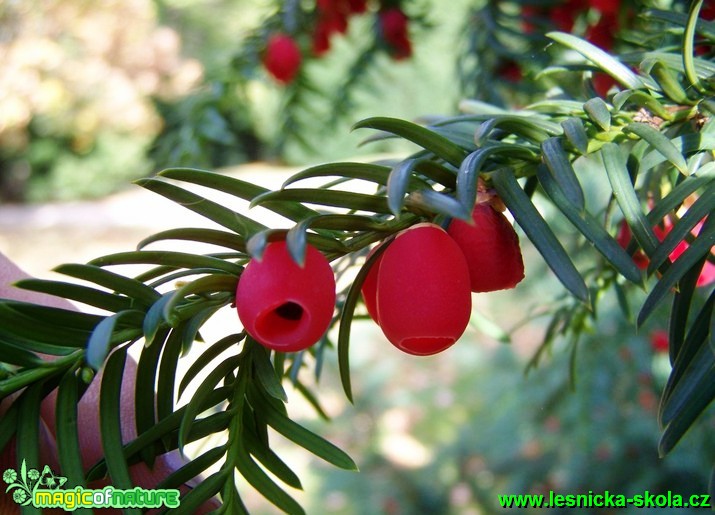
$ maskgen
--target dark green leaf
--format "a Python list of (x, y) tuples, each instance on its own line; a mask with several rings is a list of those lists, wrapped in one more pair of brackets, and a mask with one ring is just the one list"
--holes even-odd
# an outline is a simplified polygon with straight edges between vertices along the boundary
[(261, 416), (265, 418), (266, 422), (279, 433), (312, 453), (337, 467), (348, 470), (357, 470), (356, 464), (344, 451), (293, 421), (280, 411), (276, 409), (270, 401), (266, 398), (266, 394), (262, 391), (254, 389), (263, 401), (260, 410)]
[(114, 341), (114, 337), (115, 327), (120, 320), (139, 317), (143, 320), (143, 313), (135, 310), (126, 310), (117, 313), (106, 318), (96, 326), (89, 339), (87, 344), (86, 359), (87, 364), (98, 372), (112, 348)]
[(281, 384), (281, 379), (276, 373), (272, 365), (268, 351), (261, 345), (250, 337), (248, 337), (246, 345), (250, 348), (252, 358), (252, 362), (255, 372), (256, 377), (263, 388), (268, 394), (275, 398), (287, 403), (287, 395)]
[(128, 278), (124, 276), (96, 266), (80, 264), (66, 264), (55, 268), (56, 272), (73, 277), (91, 282), (109, 289), (116, 293), (122, 294), (140, 303), (145, 306), (149, 306), (155, 302), (160, 296), (154, 289), (135, 279)]
[(314, 166), (293, 175), (284, 182), (282, 189), (298, 181), (320, 177), (328, 177), (332, 176), (362, 180), (375, 183), (383, 186), (387, 184), (388, 177), (390, 172), (390, 167), (378, 164), (366, 163), (344, 162), (339, 162), (335, 163), (330, 163)]
[(648, 222), (652, 225), (658, 225), (668, 213), (675, 211), (680, 207), (685, 199), (694, 193), (699, 189), (708, 185), (715, 179), (715, 163), (710, 163), (702, 167), (697, 173), (687, 177), (680, 182), (665, 198), (659, 200), (648, 214)]
[(709, 340), (710, 323), (715, 305), (715, 294), (711, 294), (691, 326), (674, 362), (668, 381), (662, 395), (661, 405), (659, 411), (659, 422), (664, 425), (670, 423), (687, 404), (696, 393), (694, 390), (699, 387), (698, 383), (702, 381), (704, 376), (715, 366), (715, 354), (710, 351)]
[[(112, 353), (107, 360), (103, 373), (99, 406), (100, 429), (103, 449), (107, 467), (111, 480), (112, 486), (118, 489), (131, 489), (133, 486), (128, 467), (123, 454), (122, 441), (122, 422), (121, 396), (123, 381), (123, 374), (126, 358), (126, 348), (121, 348)], [(124, 513), (140, 515), (140, 510), (127, 508)]]
[(236, 250), (240, 252), (246, 252), (246, 246), (245, 239), (241, 236), (235, 233), (213, 229), (197, 228), (180, 228), (176, 229), (171, 229), (157, 233), (141, 240), (137, 246), (138, 250), (140, 250), (152, 243), (164, 240), (185, 240), (214, 245)]
[(308, 203), (342, 208), (352, 210), (387, 214), (391, 212), (387, 204), (386, 198), (367, 194), (338, 190), (292, 188), (268, 192), (255, 198), (251, 205), (259, 205), (269, 201), (299, 201)]
[(223, 259), (213, 257), (180, 252), (168, 251), (135, 251), (131, 252), (121, 252), (100, 257), (92, 260), (90, 264), (101, 266), (105, 266), (135, 264), (154, 264), (179, 268), (195, 269), (204, 268), (213, 269), (237, 276), (242, 272), (242, 267)]
[(250, 484), (268, 500), (285, 512), (292, 515), (296, 514), (300, 515), (305, 513), (299, 504), (273, 481), (253, 460), (248, 453), (239, 442), (237, 452), (235, 453), (236, 467), (241, 474), (246, 480)]
[(601, 149), (601, 154), (606, 172), (613, 191), (614, 196), (636, 240), (648, 256), (652, 255), (659, 242), (641, 209), (640, 202), (637, 196), (620, 150), (618, 146), (612, 143), (606, 143)]
[(187, 405), (181, 419), (181, 423), (179, 427), (179, 448), (183, 453), (183, 447), (189, 441), (188, 438), (192, 427), (196, 421), (197, 417), (206, 409), (205, 404), (221, 381), (230, 373), (236, 370), (241, 362), (241, 356), (231, 356), (216, 366), (206, 377), (196, 391)]
[(604, 131), (609, 131), (611, 124), (611, 113), (606, 103), (600, 98), (596, 97), (589, 100), (584, 104), (584, 110), (588, 115), (590, 119)]
[(114, 294), (86, 286), (61, 281), (47, 280), (32, 278), (17, 281), (16, 286), (26, 290), (44, 293), (75, 301), (109, 311), (116, 312), (133, 308), (132, 300), (127, 297)]
[(205, 478), (194, 488), (181, 498), (180, 506), (171, 511), (172, 515), (195, 515), (200, 507), (219, 492), (225, 484), (234, 482), (233, 475), (233, 470), (229, 468), (224, 468), (219, 471)]
[(588, 145), (589, 139), (581, 119), (577, 118), (569, 118), (562, 121), (561, 124), (564, 134), (569, 142), (577, 151), (583, 155), (588, 154)]
[(460, 166), (461, 162), (467, 154), (466, 151), (446, 138), (422, 126), (406, 121), (394, 118), (378, 117), (363, 120), (354, 125), (352, 129), (365, 128), (370, 128), (389, 132), (408, 140), (433, 153), (440, 158), (456, 167)]
[(471, 220), (471, 206), (467, 207), (453, 197), (430, 189), (426, 189), (410, 193), (407, 198), (406, 203), (407, 207), (412, 211), (417, 213), (423, 211), (439, 214), (468, 221)]
[(643, 274), (627, 253), (589, 213), (585, 211), (579, 212), (572, 202), (568, 199), (555, 180), (543, 167), (539, 167), (537, 174), (544, 189), (560, 210), (569, 220), (594, 246), (614, 267), (618, 272), (631, 282), (638, 284), (643, 282)]
[[(160, 175), (170, 178), (208, 187), (224, 193), (228, 193), (244, 200), (250, 201), (259, 195), (268, 192), (266, 188), (223, 174), (207, 171), (183, 168), (175, 168), (162, 171)], [(280, 202), (273, 204), (265, 202), (262, 206), (295, 222), (318, 213), (298, 203), (288, 202)]]
[[(704, 133), (700, 132), (695, 134), (688, 134), (675, 138), (671, 139), (671, 143), (682, 155), (686, 156), (701, 150), (711, 150), (715, 149), (715, 134)], [(640, 171), (641, 173), (665, 161), (665, 158), (661, 152), (653, 150), (642, 159), (640, 165)]]
[(205, 471), (225, 455), (226, 447), (224, 444), (210, 449), (189, 461), (161, 480), (156, 486), (157, 489), (178, 488), (201, 475)]
[(199, 376), (199, 373), (208, 367), (211, 362), (223, 353), (233, 347), (238, 347), (238, 344), (247, 336), (243, 332), (227, 336), (216, 342), (211, 345), (200, 354), (184, 374), (178, 388), (178, 394), (180, 398), (190, 382)]
[(566, 199), (579, 211), (585, 211), (585, 200), (583, 191), (568, 156), (562, 148), (560, 139), (556, 138), (551, 138), (544, 141), (541, 146), (543, 154), (543, 159), (551, 174), (562, 191)]
[(513, 173), (507, 169), (501, 169), (492, 174), (493, 183), (500, 196), (518, 223), (543, 257), (548, 265), (566, 288), (577, 298), (584, 302), (588, 302), (589, 292), (584, 281), (563, 247), (543, 218), (519, 185)]
[(344, 392), (349, 401), (353, 402), (351, 385), (349, 361), (349, 352), (350, 334), (352, 327), (354, 311), (361, 294), (361, 289), (370, 269), (389, 244), (388, 240), (375, 249), (358, 272), (349, 289), (344, 302), (341, 308), (339, 330), (337, 343), (338, 361), (340, 377)]
[(265, 228), (263, 225), (239, 213), (201, 196), (160, 179), (148, 178), (137, 181), (140, 186), (163, 196), (223, 226), (245, 237), (249, 236)]
[(68, 478), (68, 482), (73, 486), (86, 487), (82, 457), (82, 453), (78, 433), (78, 420), (77, 413), (79, 398), (79, 391), (82, 384), (78, 378), (75, 370), (69, 370), (63, 377), (58, 387), (55, 409), (55, 419), (57, 450), (62, 474)]
[(702, 263), (706, 256), (710, 253), (715, 242), (715, 219), (712, 224), (709, 219), (698, 237), (668, 269), (663, 275), (645, 300), (638, 317), (637, 322), (639, 326), (643, 324), (653, 311), (668, 294), (671, 290), (685, 275), (690, 269), (698, 263)]
[(205, 298), (211, 294), (219, 292), (226, 292), (234, 294), (236, 290), (238, 279), (237, 277), (223, 274), (214, 274), (201, 277), (183, 285), (172, 294), (168, 302), (163, 305), (163, 315), (165, 320), (172, 326), (184, 318), (178, 311), (182, 303), (186, 302), (188, 297), (194, 295), (202, 296)]
[(652, 273), (661, 266), (680, 243), (693, 231), (697, 224), (712, 212), (715, 205), (715, 184), (706, 189), (703, 193), (693, 204), (683, 216), (671, 229), (651, 256), (647, 272)]
[(415, 159), (407, 159), (397, 164), (390, 172), (387, 183), (387, 189), (388, 207), (395, 216), (399, 216), (405, 201), (405, 196), (407, 192), (410, 179), (417, 162)]

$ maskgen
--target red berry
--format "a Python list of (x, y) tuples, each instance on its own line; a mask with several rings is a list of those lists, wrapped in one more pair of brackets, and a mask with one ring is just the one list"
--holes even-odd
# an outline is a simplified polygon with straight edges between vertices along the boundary
[(380, 12), (379, 17), (380, 25), (383, 39), (389, 46), (395, 59), (401, 59), (408, 58), (412, 52), (411, 44), (408, 33), (408, 25), (409, 19), (401, 9), (397, 8), (391, 8)]
[(302, 59), (300, 50), (297, 44), (290, 36), (283, 34), (275, 34), (268, 40), (263, 60), (263, 63), (268, 72), (278, 81), (285, 84), (290, 83), (298, 73)]
[(469, 267), (471, 288), (472, 292), (486, 292), (514, 288), (524, 277), (524, 266), (519, 244), (518, 236), (504, 214), (496, 210), (488, 202), (475, 205), (472, 215), (474, 226), (456, 219), (451, 222), (447, 230), (464, 254)]
[(273, 242), (268, 245), (261, 260), (251, 260), (241, 276), (237, 286), (236, 299), (238, 315), (246, 331), (256, 340), (270, 349), (286, 352), (300, 351), (316, 343), (328, 329), (333, 314), (336, 297), (334, 276), (328, 260), (316, 249), (308, 244), (303, 268), (295, 263), (289, 253), (285, 242)]
[(377, 278), (376, 297), (380, 326), (389, 341), (404, 352), (416, 355), (431, 355), (444, 350), (454, 344), (466, 329), (471, 313), (471, 295), (469, 289), (469, 271), (463, 254), (446, 232), (435, 224), (419, 224), (400, 233), (384, 252), (380, 258)]
[[(703, 287), (715, 282), (715, 264), (709, 261), (706, 261), (696, 282), (696, 287)], [(667, 234), (672, 230), (673, 224), (670, 217), (666, 217), (663, 222), (663, 226), (656, 226), (652, 229), (659, 241), (663, 241)], [(619, 229), (617, 240), (623, 249), (627, 247), (631, 239), (631, 231), (624, 220)], [(669, 256), (671, 262), (675, 261), (687, 250), (689, 246), (688, 242), (684, 240), (678, 243)], [(646, 269), (649, 264), (649, 260), (642, 250), (637, 250), (633, 256), (633, 260), (639, 268)], [(698, 235), (706, 218), (703, 218), (693, 229), (690, 233), (694, 236)], [(710, 252), (715, 256), (715, 250)]]
[[(624, 219), (621, 223), (617, 237), (617, 241), (623, 249), (627, 249), (632, 238), (632, 234), (630, 228)], [(649, 259), (641, 249), (637, 249), (633, 255), (632, 258), (637, 267), (642, 270), (646, 269), (649, 263)]]
[[(371, 318), (380, 326), (380, 323), (377, 308), (377, 282), (380, 264), (382, 258), (381, 254), (372, 264), (367, 276), (364, 281), (361, 290), (366, 309)], [(368, 255), (368, 259), (369, 259), (379, 247), (375, 247)]]
[(660, 353), (664, 352), (668, 352), (669, 346), (669, 339), (667, 331), (663, 330), (657, 330), (652, 332), (650, 336), (650, 340), (651, 346), (654, 352)]

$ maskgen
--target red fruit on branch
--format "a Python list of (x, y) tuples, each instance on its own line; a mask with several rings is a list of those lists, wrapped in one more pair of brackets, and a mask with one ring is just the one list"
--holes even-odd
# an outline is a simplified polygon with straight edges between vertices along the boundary
[[(696, 287), (703, 287), (715, 282), (715, 264), (706, 260), (696, 283)], [(632, 237), (630, 229), (624, 219), (621, 223), (617, 237), (618, 242), (623, 249), (627, 248), (630, 242)], [(663, 227), (656, 226), (652, 229), (657, 237), (661, 242), (672, 229), (673, 224), (670, 218), (666, 217), (663, 222)], [(688, 249), (689, 245), (687, 241), (680, 241), (669, 255), (670, 262), (674, 262)], [(649, 264), (649, 259), (642, 250), (638, 249), (632, 257), (636, 265), (641, 269), (646, 269)], [(695, 226), (691, 232), (692, 236), (697, 236), (701, 229), (705, 219), (703, 219)], [(715, 256), (715, 251), (710, 252)]]
[(379, 13), (379, 23), (383, 40), (387, 43), (390, 48), (393, 57), (398, 60), (410, 57), (412, 53), (412, 48), (408, 33), (408, 24), (409, 20), (405, 13), (399, 8), (389, 8)]
[(268, 245), (261, 260), (251, 260), (240, 277), (236, 293), (236, 300), (238, 315), (246, 331), (261, 344), (276, 351), (293, 352), (302, 350), (314, 344), (324, 335), (332, 319), (336, 297), (336, 287), (333, 272), (328, 260), (316, 249), (308, 244), (306, 251), (305, 262), (302, 267), (295, 263), (289, 253), (285, 242), (273, 242)]
[(344, 34), (347, 30), (348, 24), (346, 16), (337, 12), (326, 12), (319, 17), (313, 35), (313, 51), (315, 55), (320, 56), (327, 52), (330, 48), (330, 39), (334, 33)]
[(463, 254), (446, 232), (435, 224), (419, 224), (400, 233), (384, 252), (371, 271), (376, 271), (376, 305), (380, 327), (389, 341), (404, 352), (415, 355), (431, 355), (444, 350), (454, 344), (466, 329), (471, 313), (471, 294), (469, 288), (469, 271)]
[[(623, 249), (627, 249), (632, 239), (632, 234), (630, 228), (624, 220), (623, 220), (620, 225), (616, 240)], [(648, 267), (649, 259), (641, 249), (637, 249), (631, 258), (639, 269), (644, 270)]]
[(514, 288), (524, 277), (524, 265), (517, 235), (507, 218), (488, 203), (476, 204), (472, 214), (473, 226), (461, 220), (454, 219), (448, 227), (447, 231), (465, 255), (469, 269), (471, 291), (476, 292), (486, 292)]
[(263, 63), (267, 71), (278, 81), (284, 84), (290, 83), (296, 76), (301, 66), (302, 58), (300, 50), (297, 44), (290, 36), (283, 34), (275, 34), (269, 38), (263, 58)]
[[(378, 311), (377, 310), (377, 284), (379, 267), (382, 259), (382, 254), (373, 263), (362, 285), (361, 291), (366, 308), (371, 318), (380, 326)], [(368, 259), (372, 256), (379, 247), (379, 246), (373, 249), (368, 255)]]

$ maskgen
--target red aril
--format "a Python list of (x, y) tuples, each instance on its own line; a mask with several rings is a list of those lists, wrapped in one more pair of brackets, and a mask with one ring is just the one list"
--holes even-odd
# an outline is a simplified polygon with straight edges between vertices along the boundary
[(388, 340), (399, 349), (413, 355), (430, 355), (444, 350), (454, 344), (466, 329), (471, 313), (471, 294), (469, 288), (469, 271), (463, 254), (454, 242), (442, 228), (433, 224), (418, 224), (398, 235), (380, 257), (376, 281), (376, 305), (379, 324)]
[(304, 267), (300, 267), (290, 256), (285, 241), (269, 243), (260, 262), (254, 259), (249, 262), (239, 280), (236, 293), (236, 300), (238, 315), (246, 331), (257, 341), (270, 349), (286, 352), (300, 351), (316, 343), (328, 329), (333, 314), (336, 297), (335, 279), (329, 261), (313, 246), (307, 245)]
[(465, 255), (469, 270), (471, 291), (476, 292), (486, 292), (514, 288), (524, 277), (524, 266), (519, 244), (518, 236), (504, 214), (496, 210), (488, 203), (476, 204), (472, 214), (474, 226), (455, 218), (449, 225), (447, 231)]

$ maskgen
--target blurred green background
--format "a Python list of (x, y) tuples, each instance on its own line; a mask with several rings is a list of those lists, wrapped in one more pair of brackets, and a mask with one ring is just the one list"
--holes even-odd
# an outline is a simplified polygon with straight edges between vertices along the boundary
[[(254, 161), (298, 165), (404, 150), (400, 142), (384, 141), (360, 148), (362, 134), (350, 133), (351, 124), (366, 116), (416, 117), (454, 113), (464, 87), (457, 81), (457, 52), (464, 44), (465, 0), (449, 2), (450, 9), (436, 8), (428, 0), (412, 2), (414, 57), (398, 63), (379, 53), (363, 71), (350, 68), (369, 43), (364, 36), (373, 30), (371, 16), (356, 16), (347, 35), (334, 40), (330, 55), (307, 63), (301, 88), (284, 88), (270, 81), (250, 51), (252, 30), (272, 11), (275, 2), (238, 0), (54, 0), (0, 0), (0, 181), (0, 201), (6, 205), (101, 197), (127, 187), (130, 181), (172, 165), (218, 168)], [(474, 326), (454, 348), (436, 357), (419, 360), (393, 350), (369, 321), (358, 324), (352, 359), (355, 406), (341, 396), (336, 363), (328, 362), (317, 389), (333, 422), (304, 414), (310, 427), (350, 452), (362, 473), (343, 473), (314, 461), (303, 462), (306, 507), (309, 513), (369, 514), (456, 513), (500, 513), (496, 495), (524, 493), (595, 493), (605, 490), (630, 495), (642, 492), (704, 493), (715, 454), (715, 417), (710, 410), (667, 459), (658, 458), (657, 402), (669, 370), (668, 357), (650, 344), (660, 316), (636, 334), (613, 297), (602, 301), (597, 325), (587, 328), (577, 345), (561, 341), (526, 375), (525, 370), (547, 328), (543, 300), (562, 291), (533, 250), (525, 246), (528, 280), (515, 291), (476, 296)], [(257, 513), (275, 513), (266, 502), (250, 501)]]

